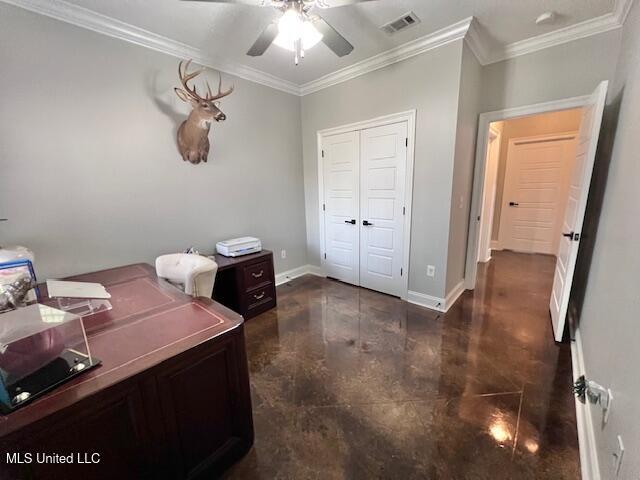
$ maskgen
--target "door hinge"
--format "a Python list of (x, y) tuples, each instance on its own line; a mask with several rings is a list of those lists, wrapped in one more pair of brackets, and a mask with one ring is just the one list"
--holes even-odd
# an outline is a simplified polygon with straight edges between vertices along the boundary
[(321, 151), (322, 158), (326, 157), (325, 156), (324, 150)]
[(327, 257), (326, 253), (324, 253), (324, 259), (328, 258)]
[(323, 202), (322, 209), (323, 207), (323, 211), (326, 211), (326, 206)]
[(401, 268), (400, 272), (400, 276), (404, 275), (403, 274), (403, 268)]
[(408, 147), (408, 136), (405, 140), (405, 146)]
[(402, 212), (403, 215), (407, 214), (406, 213), (406, 207), (403, 207)]

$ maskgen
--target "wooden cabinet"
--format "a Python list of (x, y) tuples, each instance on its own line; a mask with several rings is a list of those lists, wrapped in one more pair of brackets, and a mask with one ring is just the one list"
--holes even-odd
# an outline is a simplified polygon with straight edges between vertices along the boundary
[(157, 374), (158, 390), (163, 422), (167, 436), (167, 453), (171, 464), (172, 478), (210, 478), (213, 473), (219, 473), (242, 453), (246, 452), (252, 443), (253, 433), (250, 418), (245, 415), (251, 409), (247, 388), (243, 380), (247, 374), (231, 367), (242, 357), (243, 345), (232, 338), (209, 349), (203, 349), (196, 355), (185, 356), (163, 369)]
[(264, 250), (258, 253), (233, 258), (215, 254), (215, 260), (218, 264), (218, 271), (214, 287), (213, 295), (214, 299), (248, 319), (253, 317), (276, 306), (277, 301), (276, 297), (275, 280), (272, 251)]
[[(237, 314), (207, 299), (193, 299), (162, 283), (146, 267), (126, 270), (110, 285), (104, 280), (106, 275), (77, 279), (103, 281), (112, 294), (113, 311), (86, 318), (85, 326), (92, 350), (104, 362), (101, 366), (6, 416), (0, 416), (0, 480), (89, 478), (94, 479), (215, 479), (222, 471), (248, 451), (253, 442), (253, 427), (243, 321)], [(37, 453), (72, 457), (73, 463), (39, 463), (36, 458)], [(10, 462), (7, 454), (11, 455), (25, 463)], [(121, 297), (115, 294), (119, 290), (127, 293)]]
[[(15, 469), (6, 478), (66, 480), (81, 472), (84, 478), (109, 480), (117, 472), (139, 478), (152, 478), (153, 458), (149, 449), (152, 445), (147, 426), (141, 392), (137, 384), (115, 387), (101, 395), (85, 400), (73, 408), (52, 417), (1, 442), (0, 450), (11, 453), (18, 452), (26, 463), (22, 465), (6, 465)], [(72, 459), (72, 463), (42, 463), (38, 456), (55, 454)], [(0, 478), (4, 478), (2, 469), (8, 460), (3, 458), (0, 462)]]
[[(233, 334), (221, 341), (213, 340), (161, 364), (140, 378), (105, 390), (0, 442), (0, 451), (34, 455), (38, 452), (74, 456), (74, 463), (66, 464), (36, 463), (35, 456), (30, 464), (10, 465), (0, 458), (0, 479), (67, 479), (77, 477), (96, 479), (133, 478), (142, 479), (184, 479), (213, 478), (248, 451), (254, 441), (242, 326)], [(89, 462), (79, 465), (78, 460)]]

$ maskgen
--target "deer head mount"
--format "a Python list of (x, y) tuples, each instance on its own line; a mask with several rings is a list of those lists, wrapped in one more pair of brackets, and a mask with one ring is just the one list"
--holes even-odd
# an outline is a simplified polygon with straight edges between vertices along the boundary
[(188, 117), (178, 128), (177, 137), (178, 147), (183, 160), (196, 164), (207, 161), (210, 146), (208, 135), (213, 120), (218, 122), (226, 120), (226, 116), (219, 108), (218, 100), (232, 93), (234, 86), (222, 92), (222, 78), (220, 74), (218, 93), (214, 95), (207, 81), (207, 90), (207, 94), (203, 97), (198, 94), (195, 86), (189, 87), (187, 83), (201, 73), (204, 68), (188, 74), (191, 59), (184, 64), (183, 60), (179, 64), (179, 76), (182, 87), (174, 89), (180, 99), (191, 104), (192, 110)]

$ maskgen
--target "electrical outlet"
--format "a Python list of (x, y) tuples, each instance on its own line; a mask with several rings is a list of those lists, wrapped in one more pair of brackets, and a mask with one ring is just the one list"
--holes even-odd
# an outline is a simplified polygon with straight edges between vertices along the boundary
[(427, 276), (432, 277), (436, 276), (435, 275), (435, 266), (431, 265), (428, 265), (427, 268)]
[(282, 259), (286, 259), (286, 250), (282, 249), (284, 250), (281, 250), (281, 257)]
[(616, 450), (613, 454), (614, 462), (614, 470), (616, 479), (619, 475), (622, 464), (625, 448), (624, 450), (624, 445), (622, 439), (619, 434), (617, 437), (617, 446)]

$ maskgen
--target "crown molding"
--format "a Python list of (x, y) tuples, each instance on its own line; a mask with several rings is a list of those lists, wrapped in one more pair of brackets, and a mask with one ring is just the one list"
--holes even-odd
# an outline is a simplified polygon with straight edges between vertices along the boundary
[(486, 63), (481, 63), (484, 65), (498, 62), (566, 43), (587, 37), (607, 32), (622, 27), (634, 0), (616, 0), (614, 10), (610, 13), (597, 17), (547, 33), (512, 43), (492, 51), (490, 55), (485, 59)]
[(470, 17), (450, 26), (374, 56), (328, 74), (300, 86), (300, 92), (302, 96), (313, 93), (336, 84), (344, 82), (387, 66), (407, 59), (451, 42), (464, 38), (474, 18)]
[(83, 28), (179, 58), (191, 58), (197, 63), (231, 75), (294, 95), (303, 96), (349, 80), (463, 38), (480, 63), (484, 66), (622, 27), (634, 0), (616, 0), (614, 10), (610, 13), (551, 32), (509, 44), (501, 48), (490, 48), (473, 17), (468, 18), (428, 35), (424, 36), (301, 85), (244, 65), (220, 61), (206, 54), (200, 49), (62, 0), (0, 0), (0, 1)]
[(200, 49), (177, 41), (79, 6), (60, 0), (0, 0), (0, 1), (77, 26), (83, 28), (176, 57), (181, 59), (188, 58), (201, 65), (260, 84), (295, 95), (300, 95), (300, 88), (295, 84), (247, 66), (221, 62), (207, 55)]
[(476, 58), (481, 65), (486, 65), (489, 60), (490, 51), (487, 47), (482, 35), (478, 27), (478, 22), (473, 16), (469, 28), (465, 37), (465, 41)]
[(613, 13), (617, 18), (621, 27), (625, 23), (630, 10), (632, 6), (634, 0), (616, 0)]

